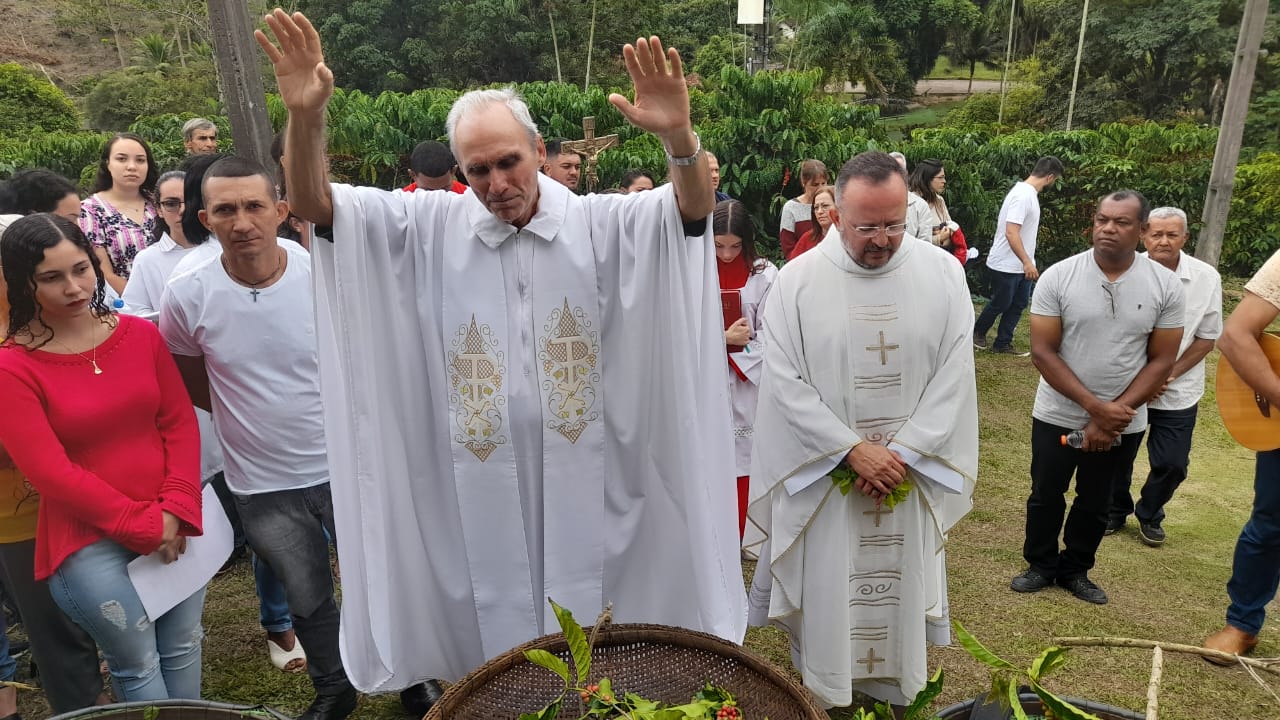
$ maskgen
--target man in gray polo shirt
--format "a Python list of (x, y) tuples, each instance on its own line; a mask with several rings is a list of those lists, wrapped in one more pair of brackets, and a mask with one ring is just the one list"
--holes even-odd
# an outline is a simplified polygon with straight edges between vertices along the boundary
[[(1063, 260), (1043, 273), (1034, 292), (1031, 308), (1031, 341), (1033, 361), (1042, 375), (1033, 410), (1031, 480), (1023, 555), (1030, 567), (1012, 580), (1011, 588), (1018, 592), (1037, 592), (1056, 582), (1080, 599), (1097, 604), (1107, 603), (1106, 593), (1087, 577), (1106, 527), (1111, 490), (1117, 476), (1133, 464), (1147, 421), (1145, 402), (1162, 387), (1177, 357), (1184, 319), (1184, 291), (1175, 273), (1135, 252), (1147, 225), (1149, 205), (1139, 192), (1124, 189), (1102, 198), (1094, 217), (1092, 249)], [(1064, 527), (1065, 498), (1073, 473), (1076, 477), (1076, 496)], [(1084, 437), (1079, 450), (1066, 444), (1066, 435), (1082, 429)], [(1058, 536), (1062, 529), (1064, 550), (1059, 551)]]

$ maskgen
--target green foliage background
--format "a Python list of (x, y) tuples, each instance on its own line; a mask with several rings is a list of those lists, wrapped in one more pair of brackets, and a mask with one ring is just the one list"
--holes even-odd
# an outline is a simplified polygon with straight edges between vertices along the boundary
[(58, 88), (32, 71), (16, 63), (2, 63), (0, 67), (0, 138), (36, 132), (77, 131), (81, 123), (77, 108)]
[[(692, 114), (705, 146), (720, 156), (723, 190), (746, 203), (762, 235), (761, 250), (777, 257), (776, 233), (782, 203), (801, 192), (796, 171), (803, 158), (819, 158), (835, 173), (848, 157), (870, 148), (902, 150), (913, 164), (928, 157), (943, 160), (948, 172), (947, 204), (973, 246), (988, 251), (1002, 197), (1042, 155), (1058, 155), (1068, 167), (1065, 178), (1042, 196), (1043, 215), (1039, 256), (1046, 265), (1088, 247), (1090, 219), (1098, 197), (1126, 186), (1145, 193), (1155, 205), (1175, 205), (1187, 211), (1196, 234), (1218, 131), (1196, 123), (1113, 123), (1071, 132), (1025, 129), (998, 133), (990, 118), (990, 99), (973, 100), (945, 127), (916, 130), (908, 140), (890, 144), (873, 106), (842, 102), (820, 92), (822, 72), (763, 72), (751, 76), (730, 65), (691, 91)], [(445, 139), (445, 118), (459, 90), (429, 89), (408, 93), (338, 90), (329, 107), (330, 149), (335, 179), (392, 188), (406, 181), (407, 153), (422, 139)], [(596, 85), (586, 90), (564, 83), (533, 82), (517, 85), (545, 136), (579, 137), (582, 117), (595, 116), (598, 134), (617, 134), (620, 145), (602, 155), (599, 171), (602, 187), (613, 187), (628, 168), (643, 168), (662, 178), (666, 161), (658, 140), (631, 127), (607, 101), (609, 91)], [(1251, 274), (1280, 244), (1280, 153), (1246, 150), (1237, 174), (1231, 217), (1220, 265), (1225, 272)], [(80, 121), (73, 108), (48, 84), (47, 89), (25, 90), (54, 109), (39, 118), (48, 129), (0, 134), (0, 178), (25, 167), (46, 167), (87, 184), (108, 134), (73, 130)], [(174, 166), (183, 158), (180, 127), (193, 113), (142, 116), (127, 127), (148, 140), (162, 169)], [(1043, 94), (1033, 87), (1015, 92), (1005, 110), (1013, 117), (1034, 115), (1031, 108)], [(1252, 131), (1267, 139), (1277, 130), (1280, 110), (1259, 114)], [(0, 89), (26, 87), (39, 79), (0, 68)], [(268, 96), (268, 108), (275, 127), (282, 127), (286, 113), (276, 96)], [(223, 138), (231, 137), (225, 118), (213, 116)], [(29, 130), (37, 120), (18, 118)]]

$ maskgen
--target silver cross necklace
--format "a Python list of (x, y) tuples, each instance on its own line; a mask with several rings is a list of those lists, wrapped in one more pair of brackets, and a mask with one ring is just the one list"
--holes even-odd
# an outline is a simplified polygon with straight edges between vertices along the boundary
[(280, 254), (279, 248), (277, 248), (278, 256), (277, 266), (269, 275), (256, 282), (251, 282), (239, 277), (231, 271), (227, 263), (225, 255), (221, 257), (221, 263), (225, 271), (233, 280), (242, 285), (249, 287), (253, 302), (256, 303), (260, 292), (259, 287), (269, 282), (276, 277), (283, 267), (284, 261), (283, 254)]

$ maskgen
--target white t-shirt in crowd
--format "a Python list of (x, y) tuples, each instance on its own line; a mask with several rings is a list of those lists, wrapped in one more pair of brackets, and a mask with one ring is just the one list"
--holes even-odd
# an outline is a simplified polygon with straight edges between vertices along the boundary
[(812, 206), (794, 198), (787, 200), (784, 204), (781, 214), (780, 223), (780, 230), (795, 231), (796, 223), (811, 220)]
[(996, 271), (1020, 274), (1024, 272), (1023, 264), (1010, 248), (1006, 232), (1006, 224), (1011, 223), (1020, 225), (1020, 239), (1026, 254), (1034, 263), (1037, 237), (1040, 219), (1040, 208), (1037, 189), (1025, 181), (1021, 181), (1014, 186), (1004, 199), (997, 221), (994, 240), (986, 262), (987, 266)]
[(144, 249), (135, 257), (133, 267), (122, 298), (126, 305), (124, 312), (155, 322), (158, 320), (161, 301), (169, 278), (173, 273), (179, 262), (191, 249), (180, 245), (166, 232), (158, 242)]
[[(1216, 341), (1220, 336), (1223, 328), (1221, 277), (1214, 267), (1181, 251), (1179, 263), (1175, 271), (1185, 291), (1185, 314), (1184, 331), (1178, 354), (1180, 358), (1197, 338)], [(1151, 408), (1162, 410), (1184, 410), (1197, 404), (1204, 394), (1206, 375), (1203, 357), (1197, 364), (1170, 383), (1163, 394), (1149, 403)]]
[[(179, 244), (166, 232), (158, 242), (142, 250), (135, 258), (131, 274), (122, 297), (126, 305), (121, 311), (157, 323), (162, 300), (168, 280), (178, 266), (180, 261), (194, 252), (194, 248), (185, 248)], [(196, 407), (201, 442), (201, 477), (206, 480), (223, 471), (225, 467), (223, 455), (210, 413)]]
[(281, 241), (288, 263), (280, 280), (254, 292), (230, 279), (221, 263), (221, 254), (209, 252), (201, 262), (171, 278), (160, 312), (160, 329), (173, 353), (180, 355), (205, 358), (216, 428), (225, 455), (227, 484), (234, 494), (246, 495), (310, 487), (329, 481), (319, 381), (310, 257), (296, 242)]

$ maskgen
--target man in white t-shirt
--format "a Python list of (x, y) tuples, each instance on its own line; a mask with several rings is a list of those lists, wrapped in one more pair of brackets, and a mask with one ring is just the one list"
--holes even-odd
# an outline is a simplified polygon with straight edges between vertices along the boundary
[(356, 708), (356, 693), (345, 673), (338, 648), (339, 612), (334, 594), (326, 533), (336, 538), (320, 394), (310, 258), (299, 245), (277, 241), (276, 230), (287, 214), (287, 205), (277, 198), (274, 182), (260, 164), (243, 158), (226, 157), (208, 168), (202, 186), (204, 205), (199, 217), (222, 245), (222, 254), (211, 254), (171, 279), (160, 311), (160, 326), (196, 405), (212, 410), (224, 454), (226, 482), (235, 499), (249, 545), (274, 571), (284, 585), (297, 637), (307, 649), (308, 671), (318, 694), (302, 720), (342, 720)]
[(1040, 157), (1027, 179), (1015, 185), (1005, 198), (998, 217), (994, 240), (986, 261), (990, 276), (991, 287), (990, 300), (974, 324), (974, 346), (983, 349), (988, 348), (987, 334), (997, 317), (1001, 316), (992, 352), (1025, 356), (1030, 354), (1013, 349), (1013, 334), (1027, 304), (1034, 281), (1040, 276), (1034, 260), (1040, 217), (1039, 193), (1054, 184), (1064, 173), (1063, 163), (1054, 156)]
[(1137, 516), (1140, 541), (1151, 547), (1162, 545), (1167, 537), (1161, 523), (1165, 516), (1164, 507), (1187, 476), (1193, 432), (1196, 424), (1198, 405), (1205, 388), (1205, 357), (1214, 347), (1223, 327), (1221, 278), (1214, 267), (1181, 251), (1190, 235), (1185, 212), (1175, 207), (1161, 207), (1151, 211), (1148, 230), (1143, 239), (1148, 258), (1175, 272), (1185, 290), (1186, 304), (1184, 331), (1177, 359), (1160, 393), (1148, 403), (1149, 431), (1147, 441), (1150, 469), (1136, 505), (1131, 495), (1132, 467), (1116, 477), (1106, 535), (1122, 529), (1129, 514)]

